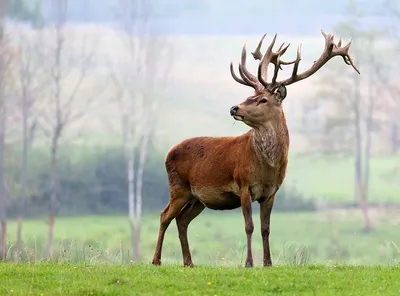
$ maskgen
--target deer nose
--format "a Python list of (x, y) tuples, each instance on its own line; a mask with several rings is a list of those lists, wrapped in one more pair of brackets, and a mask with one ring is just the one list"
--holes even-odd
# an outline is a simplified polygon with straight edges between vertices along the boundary
[(231, 116), (235, 115), (237, 111), (239, 108), (238, 106), (234, 106), (230, 108), (230, 114)]

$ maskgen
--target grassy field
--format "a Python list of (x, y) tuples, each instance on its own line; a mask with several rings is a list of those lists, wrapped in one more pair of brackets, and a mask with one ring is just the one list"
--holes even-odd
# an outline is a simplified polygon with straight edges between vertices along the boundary
[(102, 264), (90, 265), (83, 265), (40, 263), (42, 264), (0, 264), (0, 295), (72, 295), (76, 296), (93, 295), (225, 295), (372, 295), (398, 295), (400, 291), (400, 267), (324, 266), (312, 265), (305, 267), (278, 266), (270, 268), (258, 268), (252, 269), (219, 267), (197, 267), (193, 269), (173, 266), (163, 267), (154, 267), (145, 265), (123, 266)]
[[(273, 213), (271, 225), (271, 247), (273, 263), (281, 265), (318, 264), (388, 264), (400, 262), (400, 244), (398, 232), (400, 221), (395, 208), (391, 211), (371, 211), (371, 220), (375, 229), (369, 233), (362, 232), (362, 220), (360, 211), (336, 211), (312, 214), (308, 213), (297, 214), (283, 213)], [(85, 217), (57, 218), (55, 226), (55, 259), (59, 262), (113, 263), (117, 264), (129, 263), (131, 252), (128, 221), (126, 217), (108, 216), (89, 216)], [(243, 265), (245, 257), (245, 236), (243, 218), (240, 211), (220, 212), (206, 211), (193, 221), (189, 229), (189, 240), (194, 263), (199, 265), (232, 266)], [(25, 242), (23, 258), (28, 261), (40, 261), (43, 257), (47, 233), (47, 218), (25, 221), (23, 235)], [(147, 214), (143, 218), (141, 247), (143, 265), (151, 262), (156, 240), (159, 223), (158, 215)], [(163, 251), (163, 263), (172, 265), (181, 264), (182, 258), (175, 221), (167, 231)], [(253, 238), (253, 253), (256, 266), (261, 264), (262, 250), (258, 213), (254, 212), (255, 231)], [(16, 223), (12, 221), (8, 225), (9, 251), (9, 258), (12, 258), (14, 247)]]
[[(285, 184), (293, 185), (308, 198), (316, 197), (319, 201), (342, 202), (353, 202), (354, 184), (354, 159), (350, 157), (345, 158), (335, 157), (302, 157), (292, 154), (289, 159), (287, 174)], [(369, 198), (370, 202), (400, 202), (400, 198), (399, 194), (400, 190), (400, 169), (400, 156), (376, 156), (371, 159), (370, 170), (371, 170)]]

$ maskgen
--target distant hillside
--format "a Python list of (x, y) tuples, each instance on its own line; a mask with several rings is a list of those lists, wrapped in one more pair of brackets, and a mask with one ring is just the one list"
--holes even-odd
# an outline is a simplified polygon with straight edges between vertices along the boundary
[[(249, 50), (253, 50), (261, 36), (235, 35), (200, 35), (180, 35), (167, 37), (174, 51), (173, 66), (169, 76), (168, 86), (164, 89), (158, 89), (160, 104), (159, 112), (154, 119), (157, 125), (154, 144), (160, 147), (167, 147), (187, 137), (206, 135), (212, 136), (223, 135), (236, 135), (249, 129), (242, 123), (235, 123), (229, 115), (229, 108), (233, 105), (241, 102), (252, 93), (251, 89), (235, 82), (229, 72), (229, 64), (231, 60), (237, 65), (243, 44), (246, 39)], [(120, 37), (121, 32), (101, 25), (81, 25), (68, 29), (66, 39), (68, 46), (81, 50), (84, 39), (87, 45), (91, 42), (95, 42), (94, 63), (90, 76), (83, 84), (78, 96), (76, 108), (80, 108), (79, 102), (95, 96), (96, 106), (81, 120), (76, 122), (67, 133), (72, 138), (86, 142), (102, 142), (111, 143), (117, 141), (115, 131), (119, 128), (120, 121), (118, 105), (109, 101), (117, 93), (110, 83), (110, 64), (122, 65), (127, 58)], [(335, 58), (315, 76), (289, 87), (288, 96), (284, 103), (284, 107), (291, 132), (293, 148), (302, 149), (301, 139), (297, 139), (295, 134), (301, 120), (303, 104), (311, 99), (324, 74), (336, 65), (341, 67), (344, 74), (352, 73), (352, 69), (344, 65), (342, 59)], [(287, 53), (287, 60), (294, 59), (297, 44), (302, 43), (302, 60), (298, 71), (306, 70), (321, 53), (324, 43), (323, 38), (316, 29), (317, 37), (279, 34), (278, 43), (285, 41), (292, 44)], [(104, 85), (108, 86), (105, 93), (98, 95), (93, 91)], [(248, 65), (252, 71), (256, 71), (256, 62), (249, 57)], [(279, 78), (290, 75), (291, 67), (286, 67)], [(68, 86), (75, 77), (71, 76), (65, 83), (64, 89), (68, 90)], [(21, 31), (11, 31), (10, 35), (17, 39)], [(266, 44), (271, 41), (272, 34), (268, 34)], [(46, 40), (51, 42), (51, 35), (49, 31)], [(31, 33), (28, 28), (26, 35), (28, 39)], [(357, 46), (357, 40), (353, 40), (353, 47)], [(391, 55), (386, 54), (385, 59), (391, 59)], [(387, 44), (382, 44), (382, 48), (388, 48)], [(354, 53), (356, 61), (360, 58)], [(161, 65), (165, 60), (158, 60)]]

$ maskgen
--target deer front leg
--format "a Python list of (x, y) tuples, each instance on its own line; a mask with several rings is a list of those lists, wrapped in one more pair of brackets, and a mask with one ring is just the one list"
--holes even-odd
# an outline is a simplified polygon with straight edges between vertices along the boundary
[(254, 228), (252, 217), (252, 210), (251, 203), (252, 203), (250, 194), (248, 190), (247, 190), (242, 194), (241, 199), (241, 205), (244, 218), (245, 226), (245, 230), (247, 238), (247, 256), (245, 266), (246, 268), (251, 267), (253, 267), (252, 246), (252, 236)]
[(263, 246), (263, 265), (266, 266), (272, 266), (272, 262), (271, 258), (269, 241), (270, 227), (270, 218), (272, 209), (274, 202), (275, 196), (273, 196), (260, 204), (260, 213), (261, 231)]

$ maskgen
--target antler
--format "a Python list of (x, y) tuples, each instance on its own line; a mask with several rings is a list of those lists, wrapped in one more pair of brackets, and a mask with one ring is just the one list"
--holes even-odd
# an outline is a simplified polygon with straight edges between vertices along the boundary
[[(341, 39), (336, 45), (333, 40), (334, 36), (330, 34), (326, 34), (321, 28), (321, 32), (325, 39), (325, 47), (323, 52), (319, 59), (314, 62), (310, 69), (299, 74), (297, 74), (299, 63), (301, 59), (301, 43), (298, 47), (296, 60), (287, 62), (281, 60), (280, 58), (286, 51), (290, 45), (290, 43), (284, 47), (284, 42), (279, 48), (277, 52), (272, 51), (274, 45), (275, 45), (277, 35), (276, 33), (271, 43), (268, 47), (266, 52), (263, 56), (260, 50), (266, 34), (263, 35), (256, 49), (252, 54), (255, 60), (260, 60), (257, 77), (251, 74), (246, 67), (246, 43), (243, 47), (242, 51), (241, 62), (239, 65), (239, 73), (242, 79), (238, 78), (233, 69), (233, 65), (231, 61), (230, 68), (232, 76), (238, 83), (253, 87), (256, 91), (260, 91), (266, 89), (271, 92), (281, 85), (289, 85), (309, 77), (316, 72), (333, 57), (340, 55), (346, 64), (350, 65), (360, 74), (348, 52), (352, 41), (351, 41), (345, 46), (341, 48)], [(291, 77), (282, 81), (276, 81), (279, 70), (282, 70), (281, 65), (289, 65), (294, 64)], [(270, 63), (274, 65), (274, 74), (271, 82), (267, 83), (268, 67)]]
[(361, 72), (358, 70), (349, 54), (349, 50), (352, 40), (345, 46), (341, 47), (341, 39), (336, 45), (333, 40), (335, 35), (330, 34), (326, 34), (321, 28), (321, 32), (325, 39), (325, 47), (323, 52), (319, 58), (317, 59), (309, 69), (299, 74), (297, 74), (299, 63), (301, 59), (301, 45), (299, 45), (296, 58), (293, 69), (291, 77), (282, 81), (278, 82), (274, 81), (270, 84), (269, 89), (270, 90), (276, 89), (280, 85), (289, 85), (309, 77), (315, 73), (332, 58), (336, 56), (342, 56), (343, 60), (347, 65), (351, 65), (358, 74)]

